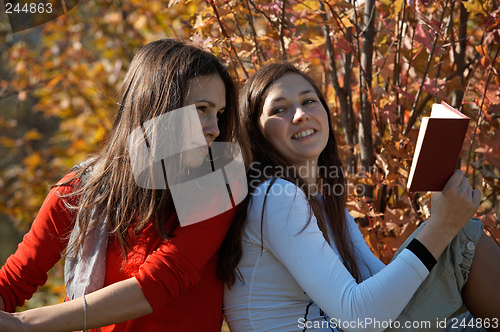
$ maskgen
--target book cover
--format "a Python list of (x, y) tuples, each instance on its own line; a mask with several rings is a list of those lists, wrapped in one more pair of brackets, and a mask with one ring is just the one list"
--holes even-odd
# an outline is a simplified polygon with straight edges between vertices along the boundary
[(450, 177), (454, 173), (469, 123), (469, 118), (444, 102), (440, 104), (434, 104), (432, 108), (430, 117), (423, 118), (420, 128), (415, 151), (406, 188), (411, 192), (422, 191), (441, 191)]

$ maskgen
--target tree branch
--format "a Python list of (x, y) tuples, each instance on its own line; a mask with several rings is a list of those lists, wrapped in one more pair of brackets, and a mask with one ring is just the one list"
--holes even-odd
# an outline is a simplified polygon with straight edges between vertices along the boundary
[[(409, 131), (418, 116), (416, 112), (416, 108), (418, 104), (419, 99), (423, 89), (424, 83), (431, 65), (432, 59), (439, 38), (439, 34), (436, 30), (435, 38), (428, 58), (426, 68), (423, 74), (422, 80), (413, 104), (412, 109), (409, 120), (403, 133), (406, 135)], [(440, 22), (440, 27), (443, 21), (445, 13), (448, 6), (449, 0), (446, 1), (441, 17)]]
[(363, 167), (367, 170), (373, 165), (374, 161), (373, 141), (371, 128), (372, 114), (372, 108), (368, 96), (370, 93), (372, 82), (372, 64), (374, 37), (375, 36), (374, 25), (375, 0), (366, 0), (365, 3), (363, 42), (363, 48), (361, 56), (361, 67), (364, 73), (360, 72), (360, 125), (358, 129), (358, 133), (360, 145), (361, 159)]
[(215, 15), (219, 24), (220, 29), (223, 35), (226, 46), (229, 50), (230, 51), (232, 50), (237, 60), (246, 76), (247, 80), (250, 77), (237, 53), (235, 48), (231, 41), (230, 37), (225, 28), (225, 26), (220, 17), (218, 11), (216, 4), (215, 6), (215, 1), (211, 0), (213, 1), (208, 0), (211, 5)]
[(282, 54), (283, 59), (287, 59), (287, 56), (285, 43), (284, 39), (285, 23), (285, 14), (286, 4), (287, 0), (282, 0), (281, 17), (280, 22), (280, 26), (279, 35), (281, 48)]
[[(402, 89), (401, 84), (400, 68), (401, 66), (401, 48), (403, 33), (405, 11), (406, 9), (406, 1), (403, 1), (403, 6), (400, 20), (397, 23), (397, 47), (395, 59), (394, 70), (393, 82), (395, 86), (397, 86), (400, 90)], [(404, 121), (403, 108), (399, 101), (399, 93), (396, 93), (396, 100), (395, 102), (398, 108), (399, 123), (401, 130), (404, 125)]]
[[(325, 39), (325, 43), (329, 69), (328, 71), (336, 94), (339, 101), (342, 125), (344, 129), (344, 137), (347, 143), (350, 147), (351, 155), (347, 156), (347, 161), (348, 165), (355, 166), (356, 162), (353, 152), (355, 134), (354, 136), (355, 127), (354, 120), (354, 115), (352, 111), (352, 106), (348, 100), (350, 88), (349, 84), (350, 80), (349, 81), (344, 78), (344, 86), (341, 88), (338, 78), (335, 62), (335, 54), (334, 49), (330, 35), (330, 31), (328, 26), (326, 23), (322, 26)], [(320, 16), (323, 22), (327, 22), (328, 19), (323, 1), (319, 0), (320, 9), (322, 12)], [(354, 171), (354, 167), (350, 168)]]
[(245, 2), (249, 12), (249, 24), (252, 31), (252, 38), (256, 47), (257, 57), (259, 61), (259, 64), (261, 64), (267, 60), (264, 53), (261, 48), (259, 43), (258, 42), (257, 37), (257, 33), (255, 27), (252, 11), (250, 8), (249, 0), (245, 0)]
[(257, 11), (264, 16), (271, 25), (272, 26), (278, 31), (279, 31), (279, 26), (263, 11), (259, 8), (257, 6), (254, 1), (255, 0), (250, 0), (250, 1), (255, 9)]
[(494, 71), (493, 69), (497, 59), (500, 49), (500, 47), (498, 47), (495, 56), (492, 63), (490, 65), (492, 69), (489, 71), (485, 86), (484, 91), (479, 109), (479, 113), (478, 116), (474, 130), (470, 147), (469, 148), (468, 154), (467, 165), (465, 174), (468, 174), (468, 172), (471, 156), (474, 143), (477, 132), (477, 129), (482, 119), (483, 110), (484, 102), (491, 76)]

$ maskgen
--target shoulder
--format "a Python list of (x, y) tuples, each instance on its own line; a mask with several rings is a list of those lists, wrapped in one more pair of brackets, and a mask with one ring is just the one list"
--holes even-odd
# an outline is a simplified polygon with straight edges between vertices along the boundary
[(96, 155), (78, 164), (74, 165), (64, 177), (52, 187), (57, 193), (64, 195), (70, 195), (79, 189), (95, 174), (94, 169), (99, 159)]
[(251, 194), (251, 200), (248, 212), (248, 224), (258, 224), (260, 229), (261, 220), (266, 224), (266, 220), (301, 220), (300, 224), (303, 229), (305, 224), (303, 220), (307, 221), (311, 216), (311, 211), (309, 203), (303, 191), (296, 185), (286, 180), (279, 178), (274, 178), (264, 182), (257, 186)]
[(82, 185), (82, 176), (78, 172), (78, 168), (73, 167), (69, 172), (65, 175), (55, 184), (51, 188), (42, 205), (42, 209), (52, 208), (56, 208), (66, 210), (68, 206), (74, 206), (78, 205), (80, 197), (80, 193), (78, 191)]
[(356, 225), (358, 225), (353, 216), (352, 216), (347, 208), (344, 208), (345, 212), (346, 220), (349, 227), (353, 227), (354, 226), (359, 227)]
[(250, 209), (255, 209), (259, 210), (266, 209), (271, 209), (275, 206), (288, 207), (298, 204), (302, 206), (301, 202), (308, 205), (306, 197), (303, 191), (298, 186), (291, 182), (280, 178), (272, 178), (261, 183), (252, 191), (250, 192), (251, 198), (251, 202)]
[(305, 199), (305, 194), (298, 186), (291, 182), (280, 178), (273, 178), (265, 181), (259, 184), (250, 194), (253, 201), (254, 201), (266, 198), (267, 199), (283, 199), (296, 198), (297, 196), (301, 196)]
[(71, 171), (60, 180), (54, 185), (52, 187), (49, 193), (48, 198), (55, 200), (59, 200), (62, 198), (68, 198), (72, 197), (74, 193), (78, 190), (81, 184), (81, 180), (80, 179), (75, 172)]

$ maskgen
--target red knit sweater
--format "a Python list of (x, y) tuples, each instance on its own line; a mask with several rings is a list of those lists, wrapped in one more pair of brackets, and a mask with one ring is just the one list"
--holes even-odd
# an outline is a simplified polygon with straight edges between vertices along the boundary
[[(145, 228), (140, 236), (133, 238), (133, 250), (129, 251), (126, 262), (121, 247), (113, 238), (109, 238), (106, 259), (106, 272), (104, 286), (132, 277), (136, 278), (154, 312), (141, 318), (103, 328), (103, 331), (154, 331), (158, 330), (179, 331), (213, 331), (220, 332), (222, 323), (222, 294), (223, 286), (216, 276), (216, 254), (228, 230), (235, 213), (234, 209), (208, 220), (184, 227), (176, 227), (173, 238), (165, 242), (154, 229), (152, 224)], [(24, 237), (15, 254), (10, 257), (0, 271), (0, 295), (5, 299), (6, 311), (12, 312), (34, 293), (38, 287), (46, 282), (48, 270), (61, 258), (61, 254), (67, 245), (67, 237), (74, 224), (75, 212), (68, 210), (59, 195), (71, 192), (73, 186), (65, 186), (52, 189), (43, 204), (30, 230)], [(177, 222), (177, 217), (173, 214), (165, 221), (168, 229)]]

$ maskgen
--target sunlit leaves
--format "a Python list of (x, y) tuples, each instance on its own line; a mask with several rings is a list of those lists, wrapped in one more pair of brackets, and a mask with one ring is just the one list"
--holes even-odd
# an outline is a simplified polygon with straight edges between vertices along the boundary
[(486, 14), (485, 7), (486, 9), (490, 6), (487, 4), (491, 1), (484, 1), (484, 3), (480, 0), (471, 0), (469, 1), (462, 1), (462, 2), (464, 6), (470, 14), (480, 16), (487, 16), (487, 12)]

